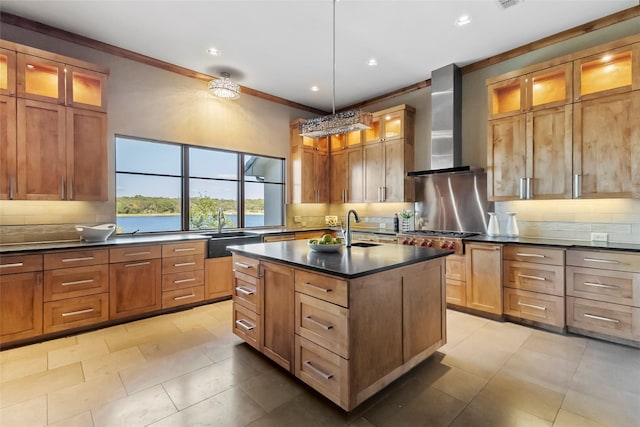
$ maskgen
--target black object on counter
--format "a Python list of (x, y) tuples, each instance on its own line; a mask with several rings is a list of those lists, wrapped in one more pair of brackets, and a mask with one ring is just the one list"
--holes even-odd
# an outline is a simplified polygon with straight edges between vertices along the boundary
[(399, 232), (399, 220), (397, 212), (395, 215), (394, 213), (394, 218), (393, 227), (395, 233)]

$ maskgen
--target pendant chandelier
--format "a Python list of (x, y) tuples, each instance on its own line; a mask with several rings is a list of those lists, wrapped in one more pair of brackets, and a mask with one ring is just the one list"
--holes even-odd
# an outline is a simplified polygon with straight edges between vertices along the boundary
[(230, 75), (228, 72), (222, 72), (221, 74), (222, 78), (214, 79), (209, 82), (208, 88), (211, 94), (219, 98), (227, 100), (237, 100), (240, 96), (240, 86), (236, 83), (229, 79)]
[(372, 122), (372, 114), (358, 109), (335, 113), (335, 76), (336, 72), (335, 55), (335, 14), (336, 0), (332, 0), (333, 11), (332, 54), (332, 63), (333, 67), (332, 74), (332, 114), (330, 115), (311, 119), (300, 122), (299, 127), (299, 133), (301, 136), (314, 137), (320, 137), (346, 133), (359, 130), (363, 130), (371, 128)]

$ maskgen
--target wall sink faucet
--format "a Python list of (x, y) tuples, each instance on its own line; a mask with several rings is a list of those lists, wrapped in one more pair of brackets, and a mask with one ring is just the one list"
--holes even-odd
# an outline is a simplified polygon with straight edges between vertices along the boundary
[(218, 208), (217, 217), (218, 229), (218, 233), (221, 233), (224, 225), (225, 225), (226, 221), (222, 208)]
[(345, 239), (345, 246), (350, 249), (352, 242), (351, 223), (350, 218), (352, 213), (356, 223), (360, 223), (360, 218), (355, 210), (352, 209), (347, 212), (346, 219), (347, 225), (346, 232), (342, 227), (341, 223), (341, 229)]

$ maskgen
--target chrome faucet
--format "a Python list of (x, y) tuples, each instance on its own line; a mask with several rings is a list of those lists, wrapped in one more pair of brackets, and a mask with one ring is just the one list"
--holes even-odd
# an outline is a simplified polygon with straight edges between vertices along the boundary
[(345, 245), (347, 248), (351, 247), (352, 241), (351, 226), (350, 215), (353, 214), (354, 219), (356, 223), (360, 223), (360, 218), (355, 210), (351, 209), (347, 213), (346, 217), (347, 227), (345, 232), (341, 222), (341, 230), (345, 239)]
[(219, 233), (223, 232), (222, 231), (223, 226), (225, 225), (226, 221), (223, 211), (222, 207), (218, 208), (217, 216), (218, 232)]

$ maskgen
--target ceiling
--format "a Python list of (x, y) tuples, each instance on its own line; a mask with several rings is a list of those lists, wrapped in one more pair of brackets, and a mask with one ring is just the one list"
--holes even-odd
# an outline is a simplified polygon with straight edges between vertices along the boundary
[[(240, 85), (325, 111), (332, 111), (332, 0), (295, 0), (282, 1), (260, 0), (198, 0), (123, 1), (111, 0), (1, 0), (0, 10), (213, 76), (227, 70)], [(339, 109), (429, 79), (431, 71), (451, 63), (463, 66), (637, 5), (639, 0), (525, 0), (505, 10), (497, 0), (368, 0), (337, 0), (335, 21), (335, 108)], [(455, 26), (455, 20), (462, 14), (470, 14), (472, 22), (464, 26)], [(220, 56), (209, 55), (206, 50), (212, 46), (222, 51)], [(369, 58), (377, 58), (378, 65), (373, 67), (366, 65)], [(320, 89), (316, 93), (309, 90), (314, 85)]]

